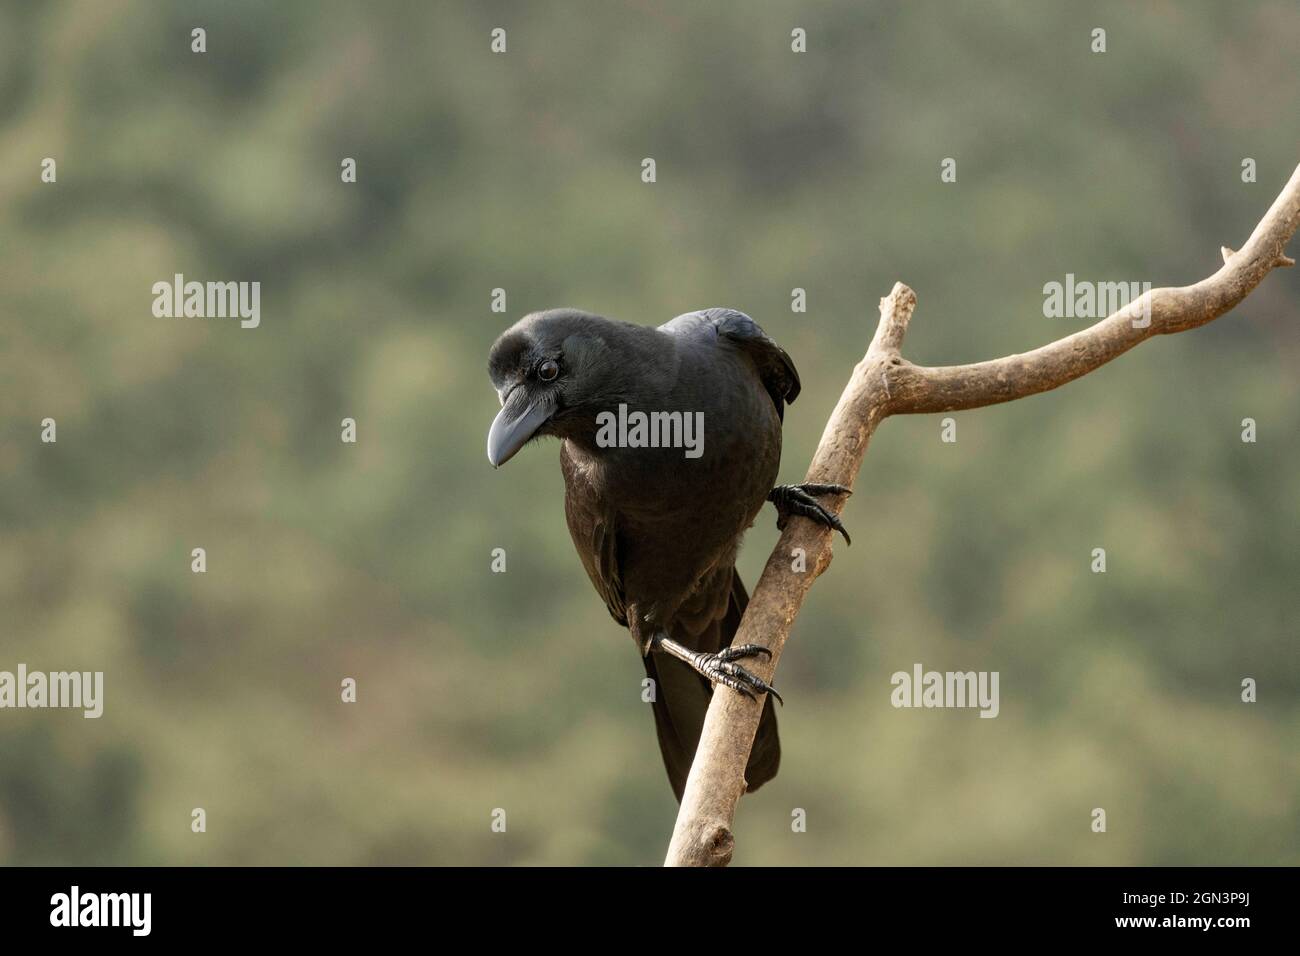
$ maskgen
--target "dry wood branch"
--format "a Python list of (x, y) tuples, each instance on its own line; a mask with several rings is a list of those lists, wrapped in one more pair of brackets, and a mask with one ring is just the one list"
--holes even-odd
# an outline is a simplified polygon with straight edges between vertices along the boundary
[[(1224, 265), (1213, 275), (1189, 287), (1156, 289), (1089, 328), (1025, 354), (963, 366), (925, 367), (907, 362), (899, 353), (917, 300), (912, 290), (899, 282), (880, 303), (880, 323), (863, 359), (858, 363), (827, 424), (805, 480), (853, 486), (870, 439), (880, 421), (891, 415), (949, 411), (995, 404), (1053, 389), (1092, 371), (1153, 335), (1174, 333), (1201, 326), (1229, 311), (1250, 293), (1273, 268), (1295, 264), (1283, 251), (1300, 223), (1300, 170), (1299, 166), (1240, 252), (1222, 247)], [(735, 847), (731, 830), (736, 806), (744, 789), (743, 773), (761, 712), (761, 704), (734, 693), (714, 692), (668, 850), (666, 865), (726, 865)], [(831, 531), (806, 520), (791, 520), (768, 560), (733, 644), (758, 643), (772, 650), (771, 660), (747, 665), (770, 683), (792, 625), (814, 580), (830, 565)], [(806, 557), (806, 571), (794, 570), (799, 548)]]

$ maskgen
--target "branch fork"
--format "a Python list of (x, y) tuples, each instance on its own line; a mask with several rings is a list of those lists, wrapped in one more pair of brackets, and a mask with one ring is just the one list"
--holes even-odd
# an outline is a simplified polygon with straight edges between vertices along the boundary
[[(1096, 369), (1154, 335), (1171, 334), (1204, 325), (1236, 307), (1273, 269), (1296, 264), (1283, 250), (1300, 225), (1300, 170), (1299, 166), (1240, 251), (1221, 246), (1222, 268), (1193, 286), (1155, 289), (1090, 327), (1029, 352), (968, 365), (939, 367), (918, 366), (901, 357), (901, 348), (917, 302), (914, 291), (900, 282), (880, 301), (880, 322), (863, 359), (857, 364), (828, 422), (804, 481), (853, 487), (872, 434), (885, 417), (971, 409), (1009, 401), (1057, 388)], [(732, 829), (736, 805), (745, 788), (744, 771), (761, 712), (762, 701), (716, 689), (711, 700), (664, 864), (670, 865), (723, 866), (731, 860), (735, 844)], [(756, 675), (771, 683), (786, 640), (812, 583), (828, 568), (832, 557), (832, 531), (807, 520), (788, 522), (760, 577), (732, 645), (757, 644), (771, 650), (771, 658), (753, 664)], [(797, 548), (806, 555), (806, 571), (794, 570)], [(1132, 320), (1139, 305), (1150, 321), (1139, 326)], [(830, 507), (838, 514), (847, 496), (839, 496)]]

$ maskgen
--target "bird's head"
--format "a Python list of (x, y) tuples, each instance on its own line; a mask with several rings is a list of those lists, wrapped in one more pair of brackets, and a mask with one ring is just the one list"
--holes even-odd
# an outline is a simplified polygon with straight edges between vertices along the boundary
[(616, 391), (621, 366), (610, 340), (624, 330), (637, 328), (573, 309), (559, 309), (528, 315), (498, 337), (489, 354), (488, 371), (502, 406), (491, 426), (487, 441), (487, 455), (494, 468), (507, 462), (531, 439), (538, 436), (575, 437), (596, 407), (603, 406)]

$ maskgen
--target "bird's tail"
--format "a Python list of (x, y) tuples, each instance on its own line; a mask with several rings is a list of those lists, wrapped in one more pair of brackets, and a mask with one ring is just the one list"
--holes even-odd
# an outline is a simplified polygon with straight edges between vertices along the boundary
[[(654, 715), (659, 746), (673, 791), (680, 803), (713, 690), (710, 682), (687, 664), (665, 654), (651, 653), (644, 656), (645, 672), (655, 683)], [(770, 694), (766, 699), (745, 773), (748, 791), (753, 791), (776, 775), (780, 759), (780, 747), (773, 701)], [(673, 638), (696, 648), (716, 651), (731, 645), (748, 602), (748, 595), (737, 573), (733, 571), (730, 599), (726, 614), (712, 625), (708, 634), (691, 636), (672, 634)]]

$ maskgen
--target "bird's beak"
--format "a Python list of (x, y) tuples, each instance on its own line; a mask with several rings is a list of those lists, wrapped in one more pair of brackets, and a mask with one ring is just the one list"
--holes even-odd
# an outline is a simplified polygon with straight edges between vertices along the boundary
[(549, 418), (553, 410), (552, 403), (545, 399), (530, 400), (524, 388), (516, 387), (511, 392), (491, 425), (487, 440), (487, 456), (493, 467), (499, 467), (512, 458)]

